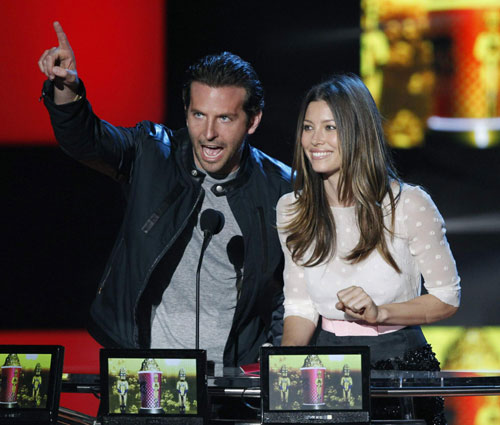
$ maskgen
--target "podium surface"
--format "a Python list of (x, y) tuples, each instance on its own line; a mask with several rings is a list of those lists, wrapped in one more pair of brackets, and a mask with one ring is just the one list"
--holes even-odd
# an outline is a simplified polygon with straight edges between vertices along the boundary
[[(394, 370), (386, 371), (372, 370), (371, 374), (370, 397), (418, 397), (441, 396), (446, 397), (469, 396), (481, 396), (500, 395), (500, 371), (451, 371), (447, 370), (438, 372), (418, 371), (398, 371)], [(219, 402), (225, 399), (238, 399), (250, 405), (248, 418), (227, 418), (213, 417), (208, 424), (241, 424), (260, 423), (257, 407), (260, 402), (260, 378), (256, 375), (246, 375), (238, 368), (224, 368), (224, 376), (209, 376), (207, 381), (209, 400)], [(68, 374), (63, 381), (62, 392), (79, 392), (100, 393), (99, 375), (77, 374)], [(95, 418), (70, 411), (62, 407), (60, 413), (63, 417), (64, 423), (85, 424), (98, 424)]]

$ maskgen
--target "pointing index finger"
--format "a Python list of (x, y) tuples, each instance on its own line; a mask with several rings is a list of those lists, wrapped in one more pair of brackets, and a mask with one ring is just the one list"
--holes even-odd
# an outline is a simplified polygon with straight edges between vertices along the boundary
[(63, 29), (61, 25), (57, 20), (53, 24), (58, 40), (60, 48), (61, 47), (71, 48), (70, 47), (70, 45), (65, 33), (64, 33)]

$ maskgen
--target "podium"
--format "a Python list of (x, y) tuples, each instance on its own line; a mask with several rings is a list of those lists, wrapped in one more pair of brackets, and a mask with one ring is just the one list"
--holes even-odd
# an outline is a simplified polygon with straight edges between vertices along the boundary
[[(446, 397), (469, 396), (483, 396), (500, 395), (500, 371), (487, 372), (461, 371), (444, 371), (438, 372), (416, 371), (371, 371), (370, 397), (418, 397), (441, 396)], [(258, 376), (250, 376), (243, 374), (239, 368), (224, 368), (224, 376), (216, 377), (208, 377), (208, 392), (211, 411), (209, 425), (237, 425), (256, 424), (260, 423), (259, 415), (260, 405), (260, 381)], [(99, 375), (77, 374), (69, 374), (63, 381), (62, 392), (82, 392), (99, 393)], [(61, 407), (60, 414), (66, 424), (97, 424), (96, 419)], [(384, 425), (409, 424), (419, 425), (423, 423), (416, 418), (409, 418), (396, 421), (373, 421), (374, 424)]]

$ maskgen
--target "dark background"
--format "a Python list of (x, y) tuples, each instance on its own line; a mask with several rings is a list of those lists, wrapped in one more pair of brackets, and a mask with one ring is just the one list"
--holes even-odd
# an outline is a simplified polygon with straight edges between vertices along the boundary
[[(1, 329), (44, 328), (80, 328), (85, 326), (88, 310), (120, 223), (123, 205), (119, 188), (114, 182), (67, 157), (56, 147), (0, 147), (1, 191), (3, 195), (1, 237), (2, 244), (0, 310), (2, 314)], [(279, 1), (257, 2), (218, 1), (198, 2), (171, 0), (167, 7), (167, 112), (164, 123), (173, 128), (184, 126), (184, 118), (180, 93), (182, 74), (185, 68), (202, 55), (229, 50), (254, 64), (266, 90), (266, 106), (262, 123), (250, 142), (267, 153), (290, 164), (298, 108), (302, 95), (310, 86), (334, 72), (345, 71), (357, 72), (359, 68), (359, 2), (324, 1), (314, 0), (299, 4)], [(500, 299), (500, 177), (500, 148), (481, 150), (465, 147), (448, 133), (429, 133), (424, 148), (394, 151), (396, 165), (405, 181), (423, 185), (433, 197), (448, 225), (448, 237), (456, 259), (463, 286), (463, 305), (454, 317), (438, 324), (475, 326), (500, 324), (497, 304)]]

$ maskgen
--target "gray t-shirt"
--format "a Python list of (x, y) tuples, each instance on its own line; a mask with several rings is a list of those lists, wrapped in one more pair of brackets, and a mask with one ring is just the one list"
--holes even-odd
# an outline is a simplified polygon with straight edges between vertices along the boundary
[[(242, 233), (230, 209), (226, 196), (216, 196), (211, 189), (214, 185), (226, 182), (237, 176), (235, 171), (223, 180), (219, 180), (207, 175), (202, 185), (205, 194), (200, 214), (205, 210), (210, 208), (220, 211), (224, 215), (225, 223), (221, 232), (213, 237), (205, 253), (200, 274), (200, 333), (199, 348), (207, 350), (207, 359), (215, 361), (215, 374), (220, 375), (222, 371), (224, 347), (230, 331), (237, 300), (237, 286), (241, 280), (243, 251), (243, 244)], [(196, 341), (196, 272), (203, 240), (203, 234), (199, 221), (167, 288), (164, 293), (161, 302), (153, 312), (152, 322), (151, 348), (162, 348), (194, 349)]]

